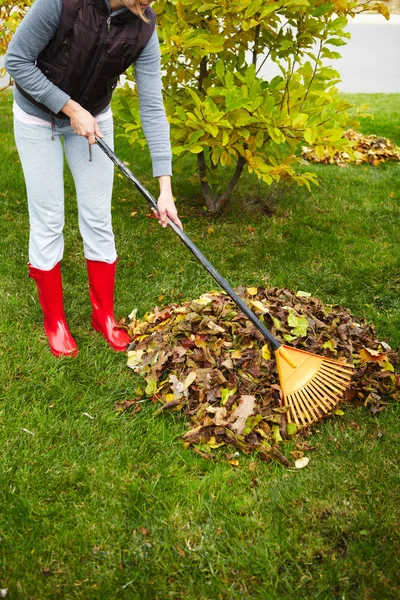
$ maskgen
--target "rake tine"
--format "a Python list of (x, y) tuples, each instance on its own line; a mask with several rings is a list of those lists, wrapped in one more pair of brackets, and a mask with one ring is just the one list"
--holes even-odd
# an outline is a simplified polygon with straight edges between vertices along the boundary
[(297, 397), (297, 398), (300, 405), (303, 409), (303, 413), (305, 416), (308, 422), (313, 421), (312, 414), (312, 412), (310, 417), (310, 415), (309, 408), (305, 402), (304, 401), (301, 394), (300, 395), (300, 390), (299, 390), (293, 394)]
[(317, 374), (314, 379), (318, 382), (323, 384), (329, 387), (329, 389), (330, 389), (337, 394), (341, 395), (346, 388), (347, 387), (332, 381), (330, 380), (325, 379), (327, 378), (321, 376)]
[(304, 388), (300, 390), (299, 389), (299, 393), (303, 398), (304, 403), (306, 401), (310, 411), (314, 416), (317, 420), (322, 417), (320, 416), (317, 406), (313, 403), (313, 398), (309, 397), (309, 392), (308, 388)]
[(313, 391), (315, 395), (320, 397), (319, 399), (322, 404), (325, 405), (325, 413), (328, 414), (332, 407), (332, 402), (330, 398), (328, 397), (326, 393), (322, 392), (320, 388), (316, 387), (315, 387), (311, 381), (310, 386)]

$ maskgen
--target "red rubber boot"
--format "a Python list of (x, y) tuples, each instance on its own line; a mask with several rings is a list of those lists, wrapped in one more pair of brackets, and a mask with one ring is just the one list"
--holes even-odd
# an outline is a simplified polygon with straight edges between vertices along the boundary
[(93, 308), (92, 317), (92, 326), (104, 336), (110, 347), (116, 351), (125, 351), (130, 341), (129, 335), (122, 329), (118, 328), (114, 315), (114, 293), (116, 266), (116, 260), (113, 264), (97, 261), (87, 260), (87, 265), (89, 282), (90, 300)]
[(29, 264), (28, 265), (30, 277), (35, 280), (37, 287), (39, 300), (44, 314), (44, 329), (49, 343), (50, 349), (54, 356), (58, 357), (65, 356), (76, 356), (79, 352), (75, 341), (70, 332), (67, 324), (63, 306), (63, 296), (60, 263), (57, 263), (53, 269), (46, 271), (38, 269)]

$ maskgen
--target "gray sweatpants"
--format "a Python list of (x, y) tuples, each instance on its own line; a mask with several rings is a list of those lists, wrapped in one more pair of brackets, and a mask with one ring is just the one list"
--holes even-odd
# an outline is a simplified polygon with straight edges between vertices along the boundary
[[(88, 140), (74, 132), (68, 121), (60, 126), (56, 126), (54, 140), (51, 139), (51, 126), (36, 124), (27, 124), (15, 119), (14, 128), (16, 143), (23, 169), (27, 190), (30, 226), (29, 251), (29, 263), (40, 270), (50, 270), (62, 259), (64, 248), (63, 232), (64, 222), (64, 152), (61, 138), (64, 138), (65, 155), (75, 183), (78, 207), (79, 227), (83, 240), (85, 258), (92, 260), (113, 263), (117, 258), (111, 219), (111, 204), (114, 168), (112, 163), (97, 145), (92, 145), (92, 162), (89, 162)], [(107, 144), (113, 149), (113, 119), (100, 122), (100, 129)]]

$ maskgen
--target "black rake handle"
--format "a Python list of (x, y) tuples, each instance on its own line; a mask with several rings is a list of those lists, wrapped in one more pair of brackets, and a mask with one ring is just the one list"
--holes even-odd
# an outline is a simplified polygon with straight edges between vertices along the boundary
[[(178, 236), (217, 282), (231, 298), (240, 309), (257, 328), (269, 342), (274, 351), (283, 346), (270, 332), (249, 308), (245, 303), (234, 291), (227, 282), (212, 265), (184, 232), (168, 217), (168, 225)], [(155, 199), (111, 149), (101, 138), (95, 136), (96, 143), (145, 198), (153, 209), (158, 210), (157, 203)]]

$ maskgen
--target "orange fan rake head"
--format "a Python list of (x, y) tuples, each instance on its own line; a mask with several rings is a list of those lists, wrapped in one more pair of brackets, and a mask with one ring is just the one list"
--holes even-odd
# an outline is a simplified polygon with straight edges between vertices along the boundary
[(275, 351), (280, 382), (283, 393), (283, 406), (289, 406), (288, 415), (288, 421), (304, 426), (314, 423), (332, 411), (349, 387), (355, 370), (351, 365), (283, 345)]

